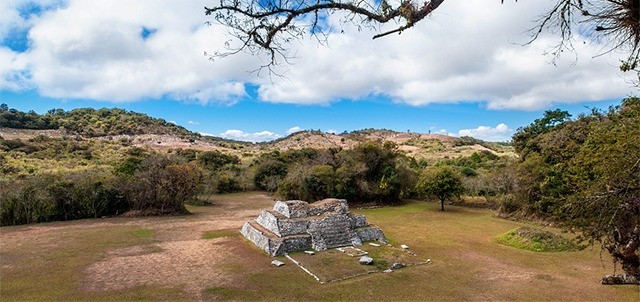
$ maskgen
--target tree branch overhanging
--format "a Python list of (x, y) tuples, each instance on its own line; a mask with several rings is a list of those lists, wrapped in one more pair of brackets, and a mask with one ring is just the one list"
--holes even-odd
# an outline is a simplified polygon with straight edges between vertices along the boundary
[[(373, 35), (373, 39), (381, 38), (395, 33), (399, 34), (423, 20), (442, 4), (445, 0), (236, 0), (220, 0), (217, 5), (205, 8), (205, 14), (213, 16), (214, 21), (224, 26), (239, 43), (228, 43), (227, 51), (214, 53), (209, 59), (221, 57), (240, 52), (248, 52), (255, 55), (267, 54), (265, 63), (260, 69), (267, 68), (272, 72), (271, 68), (290, 59), (290, 43), (308, 35), (315, 36), (323, 45), (330, 33), (336, 31), (328, 18), (339, 12), (343, 12), (338, 23), (354, 23), (359, 29), (364, 28), (380, 29), (380, 25), (392, 22), (398, 25), (396, 28)], [(609, 45), (603, 53), (615, 50), (625, 51), (628, 56), (620, 66), (622, 71), (637, 71), (640, 80), (640, 12), (640, 0), (555, 0), (549, 10), (534, 21), (536, 25), (531, 30), (530, 44), (547, 31), (558, 36), (558, 43), (549, 51), (554, 61), (564, 52), (575, 52), (574, 46), (576, 30), (580, 31), (579, 35)]]
[(210, 8), (205, 6), (205, 14), (213, 16), (216, 22), (224, 26), (232, 36), (239, 40), (239, 45), (235, 47), (230, 47), (226, 53), (215, 53), (214, 56), (221, 57), (241, 51), (247, 51), (253, 54), (267, 53), (269, 59), (262, 68), (270, 68), (277, 65), (280, 60), (287, 60), (289, 56), (287, 44), (307, 34), (318, 37), (319, 40), (324, 41), (328, 32), (332, 30), (326, 19), (337, 12), (343, 12), (347, 15), (340, 21), (345, 23), (352, 22), (360, 26), (372, 27), (391, 22), (395, 22), (400, 25), (395, 29), (374, 35), (373, 40), (394, 33), (399, 33), (414, 26), (418, 22), (425, 18), (442, 4), (445, 0), (434, 0), (421, 2), (414, 0), (404, 0), (391, 4), (385, 0), (379, 1), (351, 0), (220, 0), (219, 5)]

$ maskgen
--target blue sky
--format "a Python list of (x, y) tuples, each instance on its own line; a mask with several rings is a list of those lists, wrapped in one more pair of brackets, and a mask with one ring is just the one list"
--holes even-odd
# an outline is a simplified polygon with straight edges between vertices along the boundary
[[(447, 1), (426, 21), (400, 36), (371, 41), (372, 32), (359, 32), (348, 25), (332, 24), (345, 30), (345, 34), (330, 34), (328, 47), (320, 46), (310, 38), (291, 46), (298, 54), (293, 65), (281, 66), (286, 77), (267, 78), (248, 72), (260, 64), (260, 57), (244, 54), (212, 61), (202, 54), (223, 48), (229, 38), (220, 26), (207, 27), (202, 9), (209, 1), (156, 1), (8, 0), (0, 2), (0, 101), (14, 108), (42, 113), (52, 108), (119, 107), (172, 121), (194, 131), (237, 139), (257, 141), (282, 137), (295, 130), (310, 129), (339, 132), (370, 128), (382, 128), (405, 131), (469, 135), (488, 140), (507, 141), (514, 130), (541, 116), (545, 110), (560, 108), (575, 114), (590, 111), (584, 106), (605, 108), (636, 92), (616, 68), (621, 54), (597, 55), (604, 48), (587, 37), (576, 37), (577, 54), (570, 54), (553, 65), (543, 53), (557, 40), (545, 35), (534, 44), (524, 47), (513, 41), (526, 40), (524, 30), (540, 8), (530, 3), (499, 5), (499, 1), (491, 5), (481, 0)], [(337, 22), (340, 16), (328, 17), (326, 22)]]

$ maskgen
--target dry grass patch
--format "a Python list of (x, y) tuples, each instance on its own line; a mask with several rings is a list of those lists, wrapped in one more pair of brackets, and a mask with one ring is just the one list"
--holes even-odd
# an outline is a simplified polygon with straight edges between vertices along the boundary
[(368, 256), (374, 259), (373, 265), (365, 265), (359, 264), (360, 255), (352, 256), (338, 249), (331, 249), (326, 251), (318, 252), (314, 255), (309, 255), (302, 252), (298, 252), (290, 254), (292, 258), (319, 278), (322, 283), (339, 281), (356, 277), (372, 273), (378, 273), (388, 269), (395, 263), (401, 263), (407, 266), (411, 266), (426, 263), (426, 259), (411, 254), (407, 252), (389, 245), (384, 245), (377, 247), (366, 244), (357, 248), (366, 252)]
[(213, 239), (227, 237), (231, 237), (240, 236), (240, 232), (236, 229), (227, 229), (225, 230), (219, 230), (205, 231), (202, 235), (202, 239)]

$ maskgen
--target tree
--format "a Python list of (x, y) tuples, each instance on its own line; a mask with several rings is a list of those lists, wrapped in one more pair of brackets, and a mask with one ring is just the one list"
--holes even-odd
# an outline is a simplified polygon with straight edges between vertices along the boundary
[(559, 109), (554, 110), (547, 110), (542, 118), (534, 120), (534, 122), (528, 126), (523, 128), (519, 128), (513, 136), (512, 143), (516, 151), (521, 154), (522, 159), (525, 159), (526, 155), (531, 151), (535, 151), (539, 150), (537, 138), (542, 134), (546, 133), (570, 120), (571, 115), (567, 111), (563, 111)]
[[(287, 61), (288, 56), (287, 45), (292, 42), (307, 35), (315, 36), (321, 42), (326, 40), (329, 29), (324, 21), (327, 16), (339, 12), (347, 13), (343, 23), (352, 22), (362, 27), (376, 28), (377, 25), (393, 22), (399, 24), (398, 28), (374, 35), (373, 40), (394, 33), (401, 33), (423, 20), (442, 5), (443, 0), (420, 1), (416, 0), (374, 1), (352, 0), (220, 0), (219, 4), (212, 7), (205, 7), (205, 14), (213, 16), (216, 22), (226, 27), (239, 42), (235, 47), (228, 43), (228, 51), (214, 53), (212, 57), (222, 57), (245, 51), (255, 54), (267, 53), (269, 59), (263, 67), (270, 69), (281, 60)], [(550, 53), (557, 57), (566, 50), (574, 52), (573, 39), (574, 26), (580, 24), (583, 32), (588, 32), (610, 44), (610, 49), (622, 49), (629, 54), (628, 60), (621, 65), (623, 71), (637, 70), (640, 38), (640, 0), (557, 0), (551, 9), (536, 20), (536, 25), (531, 31), (532, 41), (538, 38), (542, 32), (549, 31), (560, 36), (559, 42)]]
[(620, 264), (625, 272), (640, 278), (640, 126), (640, 98), (627, 98), (618, 106), (610, 108), (608, 112), (594, 111), (588, 115), (583, 115), (574, 120), (548, 127), (547, 119), (536, 120), (528, 129), (543, 129), (532, 140), (536, 144), (526, 143), (527, 148), (518, 149), (523, 160), (517, 164), (518, 183), (515, 203), (502, 208), (523, 216), (549, 220), (579, 234), (579, 238), (591, 244), (600, 243), (603, 249), (607, 250), (615, 262)]
[(444, 202), (448, 199), (460, 195), (464, 190), (461, 180), (450, 167), (442, 166), (426, 170), (419, 180), (416, 186), (416, 190), (422, 194), (434, 196), (440, 201), (441, 207), (441, 211), (444, 211)]

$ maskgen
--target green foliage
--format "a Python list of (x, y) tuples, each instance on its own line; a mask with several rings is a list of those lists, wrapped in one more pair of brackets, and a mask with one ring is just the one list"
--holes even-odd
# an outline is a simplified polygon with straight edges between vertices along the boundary
[(290, 162), (286, 175), (279, 184), (277, 194), (286, 199), (297, 199), (314, 201), (330, 197), (343, 198), (353, 203), (371, 201), (383, 204), (390, 204), (397, 203), (401, 197), (412, 196), (415, 180), (415, 174), (414, 170), (417, 166), (416, 162), (400, 154), (395, 144), (391, 142), (365, 142), (350, 150), (320, 150), (314, 151), (304, 150), (282, 153), (283, 162)]
[(128, 205), (121, 194), (116, 190), (110, 180), (88, 173), (83, 173), (76, 175), (69, 175), (62, 177), (48, 176), (32, 178), (24, 181), (14, 182), (12, 192), (4, 192), (0, 197), (0, 225), (10, 225), (63, 220), (70, 220), (86, 218), (94, 218), (121, 214), (128, 209)]
[(468, 136), (462, 136), (460, 137), (454, 141), (453, 145), (457, 147), (460, 146), (468, 146), (479, 145), (492, 150), (496, 150), (498, 149), (497, 145), (500, 143), (496, 142), (488, 142)]
[(254, 182), (255, 186), (261, 189), (266, 190), (270, 192), (274, 192), (278, 187), (281, 181), (287, 174), (287, 166), (281, 161), (273, 159), (267, 159), (256, 166), (256, 171), (254, 177)]
[[(640, 277), (640, 251), (637, 244), (640, 240), (640, 168), (640, 104), (639, 98), (629, 98), (622, 101), (621, 105), (610, 108), (608, 112), (593, 110), (590, 115), (584, 115), (573, 121), (566, 121), (566, 115), (560, 115), (555, 118), (539, 120), (527, 128), (534, 130), (517, 134), (519, 140), (524, 137), (523, 133), (534, 133), (525, 140), (520, 140), (518, 149), (521, 154), (522, 162), (517, 165), (518, 184), (514, 197), (502, 210), (518, 215), (531, 216), (553, 221), (569, 229), (580, 233), (581, 239), (589, 243), (601, 242), (627, 273)], [(562, 120), (563, 124), (557, 125)]]
[(185, 202), (195, 198), (201, 189), (200, 185), (202, 178), (202, 172), (196, 165), (183, 163), (178, 162), (168, 157), (162, 156), (150, 156), (141, 163), (139, 169), (130, 177), (126, 177), (121, 180), (124, 194), (129, 202), (132, 210), (138, 211), (142, 214), (163, 214), (186, 213), (184, 206)]
[(231, 176), (227, 175), (222, 175), (217, 178), (217, 182), (216, 187), (218, 193), (229, 193), (238, 192), (242, 190), (241, 184), (240, 183), (237, 179)]
[(502, 244), (522, 249), (538, 252), (552, 252), (575, 251), (581, 250), (583, 247), (566, 238), (548, 231), (539, 228), (529, 227), (520, 227), (500, 235), (497, 237), (497, 241)]
[(123, 175), (132, 176), (138, 169), (143, 161), (143, 158), (136, 156), (130, 156), (123, 161), (114, 168), (114, 173), (117, 175)]
[(546, 133), (570, 120), (571, 115), (568, 112), (557, 109), (552, 111), (550, 110), (546, 111), (542, 118), (534, 120), (534, 122), (528, 126), (523, 128), (519, 128), (513, 136), (512, 143), (516, 151), (524, 158), (526, 157), (529, 152), (535, 152), (539, 150), (537, 139), (542, 134)]
[(99, 171), (89, 171), (59, 175), (34, 175), (22, 180), (12, 180), (10, 191), (6, 180), (1, 182), (0, 197), (0, 225), (9, 225), (110, 216), (119, 215), (134, 209), (138, 214), (173, 214), (185, 212), (184, 203), (194, 198), (200, 190), (201, 172), (197, 166), (173, 161), (169, 158), (158, 156), (150, 156), (141, 162), (138, 168), (130, 174), (123, 173), (116, 176)]
[(436, 197), (441, 202), (441, 210), (444, 211), (444, 202), (463, 193), (464, 189), (460, 177), (454, 172), (452, 168), (444, 166), (424, 170), (426, 171), (421, 176), (416, 186), (416, 190), (424, 195), (428, 195)]
[(26, 113), (8, 107), (5, 103), (0, 109), (0, 127), (24, 129), (63, 129), (71, 133), (88, 136), (96, 136), (130, 134), (172, 134), (184, 137), (194, 137), (199, 136), (184, 128), (160, 119), (153, 118), (143, 114), (116, 108), (110, 109), (105, 108), (99, 109), (83, 108), (66, 111), (59, 109), (52, 109), (41, 115), (31, 111)]
[(212, 171), (216, 171), (221, 170), (224, 166), (229, 165), (236, 165), (240, 163), (240, 160), (237, 156), (220, 152), (220, 151), (215, 150), (213, 151), (206, 151), (198, 153), (196, 158), (199, 163), (204, 167)]

